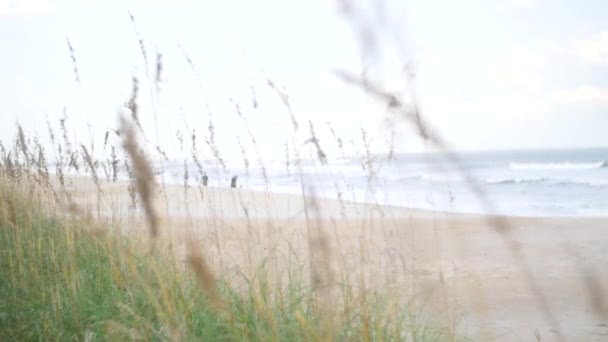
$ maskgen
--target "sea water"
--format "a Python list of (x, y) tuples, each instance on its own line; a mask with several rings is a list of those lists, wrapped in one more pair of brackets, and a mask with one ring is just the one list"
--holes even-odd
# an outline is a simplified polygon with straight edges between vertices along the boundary
[[(254, 165), (246, 168), (238, 163), (224, 167), (213, 161), (206, 162), (203, 166), (208, 174), (210, 186), (229, 186), (228, 178), (238, 175), (238, 187), (249, 189), (285, 193), (299, 193), (303, 191), (327, 198), (340, 198), (344, 200), (459, 213), (477, 213), (519, 216), (608, 216), (608, 149), (593, 149), (496, 151), (474, 152), (396, 154), (392, 156), (377, 156), (371, 161), (363, 155), (330, 160), (324, 165), (319, 160), (267, 162), (264, 166)], [(183, 184), (183, 163), (170, 163), (163, 166), (167, 175), (166, 181)], [(197, 186), (198, 171), (196, 165), (189, 165), (190, 185)]]

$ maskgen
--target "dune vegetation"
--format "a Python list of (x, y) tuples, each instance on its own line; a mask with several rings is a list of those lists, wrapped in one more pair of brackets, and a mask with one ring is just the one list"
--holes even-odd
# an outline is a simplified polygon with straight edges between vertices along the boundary
[[(317, 216), (320, 204), (311, 194), (304, 194), (304, 247), (292, 245), (290, 241), (267, 231), (283, 229), (280, 223), (260, 220), (253, 224), (242, 195), (234, 195), (245, 190), (212, 189), (201, 185), (205, 166), (199, 159), (194, 133), (192, 137), (192, 160), (200, 170), (193, 187), (188, 181), (188, 167), (184, 168), (184, 185), (157, 184), (156, 167), (150, 160), (150, 149), (142, 143), (135, 93), (127, 106), (129, 116), (122, 116), (122, 125), (115, 133), (107, 132), (102, 143), (107, 158), (94, 158), (92, 145), (70, 140), (66, 126), (67, 116), (61, 120), (57, 132), (49, 122), (49, 133), (56, 151), (53, 161), (37, 136), (29, 137), (18, 124), (14, 141), (0, 142), (0, 341), (37, 340), (204, 340), (308, 341), (313, 340), (405, 340), (420, 341), (461, 340), (455, 333), (455, 317), (449, 327), (434, 325), (432, 315), (424, 316), (404, 289), (414, 284), (396, 282), (398, 286), (373, 286), (367, 282), (380, 274), (367, 272), (362, 265), (356, 273), (346, 266), (347, 250), (342, 251), (329, 242), (329, 223)], [(173, 236), (172, 228), (181, 220), (165, 215), (160, 204), (167, 195), (183, 197), (189, 231)], [(248, 236), (258, 236), (239, 246), (223, 247), (218, 230), (246, 230)], [(342, 221), (349, 226), (359, 219), (364, 229), (373, 228), (373, 215), (346, 214), (347, 201), (340, 199), (336, 207), (342, 208)], [(240, 206), (241, 226), (236, 228), (221, 207), (222, 195)], [(234, 253), (236, 248), (246, 256), (246, 266), (239, 264), (228, 265), (221, 257)], [(270, 193), (262, 194), (252, 200), (271, 214), (273, 204), (269, 200)], [(368, 252), (361, 246), (350, 259), (364, 261)], [(322, 162), (324, 155), (317, 141), (318, 156)], [(221, 165), (220, 153), (216, 150), (215, 163)], [(408, 278), (407, 270), (402, 269), (401, 276)], [(158, 146), (155, 152), (162, 156), (162, 149)], [(263, 250), (251, 251), (261, 245), (265, 246)]]

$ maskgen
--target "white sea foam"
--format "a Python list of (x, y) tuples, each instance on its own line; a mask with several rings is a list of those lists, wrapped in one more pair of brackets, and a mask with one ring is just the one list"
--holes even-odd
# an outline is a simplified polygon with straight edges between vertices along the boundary
[(577, 170), (594, 169), (598, 169), (608, 167), (608, 163), (605, 161), (599, 161), (595, 162), (591, 162), (579, 163), (575, 162), (535, 163), (519, 163), (515, 162), (509, 164), (509, 168), (513, 170)]

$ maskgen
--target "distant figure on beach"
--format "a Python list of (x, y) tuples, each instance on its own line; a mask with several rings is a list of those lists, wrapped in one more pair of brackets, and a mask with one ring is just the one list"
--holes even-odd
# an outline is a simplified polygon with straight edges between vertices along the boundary
[(236, 175), (234, 175), (231, 180), (231, 188), (236, 188), (237, 184), (237, 180), (238, 176)]
[(208, 177), (206, 172), (205, 172), (202, 177), (203, 186), (207, 187), (208, 183)]

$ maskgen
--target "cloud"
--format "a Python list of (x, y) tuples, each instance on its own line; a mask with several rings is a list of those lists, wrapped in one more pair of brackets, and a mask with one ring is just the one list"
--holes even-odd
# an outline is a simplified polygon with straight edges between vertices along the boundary
[(590, 85), (586, 85), (573, 89), (567, 90), (563, 89), (556, 91), (550, 96), (553, 103), (561, 104), (582, 105), (608, 105), (608, 88), (603, 88)]
[(608, 66), (608, 31), (603, 31), (585, 39), (581, 39), (574, 42), (573, 52), (575, 56), (587, 64), (597, 66)]
[(557, 41), (553, 39), (544, 39), (539, 42), (539, 47), (544, 51), (548, 53), (557, 54), (563, 54), (567, 52), (567, 47), (565, 43), (563, 42)]
[(502, 5), (503, 10), (514, 10), (532, 7), (532, 6), (536, 4), (538, 0), (505, 0)]
[(46, 15), (50, 14), (54, 11), (55, 7), (52, 3), (52, 0), (0, 0), (0, 16), (25, 16)]
[(550, 59), (549, 54), (542, 49), (526, 47), (516, 47), (507, 51), (502, 55), (491, 61), (488, 61), (488, 66), (485, 71), (485, 74), (490, 77), (489, 81), (502, 87), (523, 89), (528, 90), (537, 90), (543, 87), (543, 81), (542, 72), (547, 66)]

